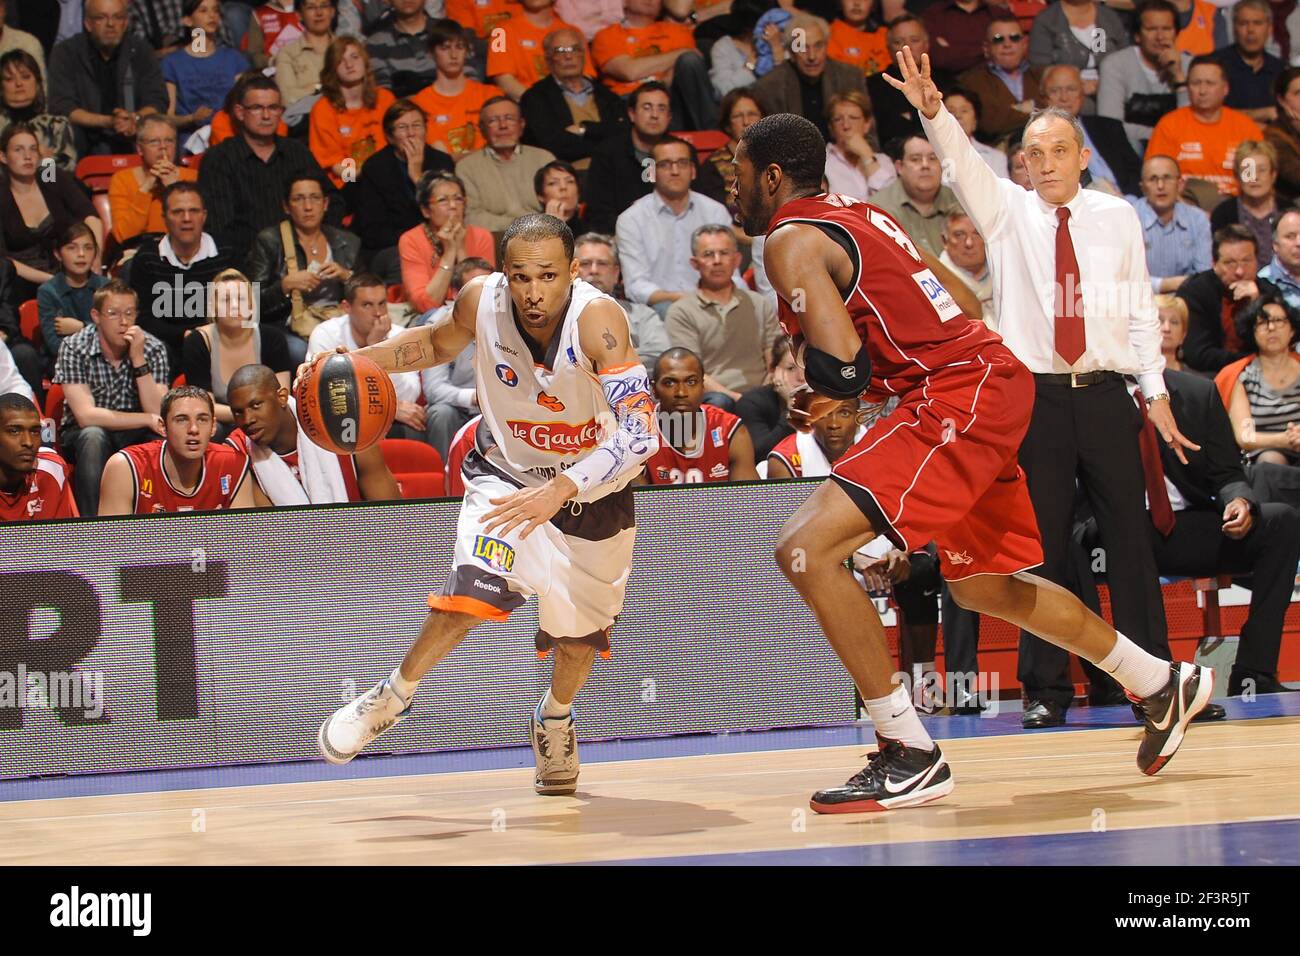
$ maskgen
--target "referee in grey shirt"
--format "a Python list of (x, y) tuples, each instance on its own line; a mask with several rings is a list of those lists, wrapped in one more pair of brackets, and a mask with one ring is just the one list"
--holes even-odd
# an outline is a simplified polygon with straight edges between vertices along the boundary
[[(1134, 209), (1123, 199), (1079, 187), (1090, 156), (1079, 121), (1064, 110), (1048, 109), (1033, 113), (1023, 136), (1025, 161), (1034, 190), (1029, 192), (997, 176), (975, 152), (932, 81), (926, 55), (918, 68), (908, 47), (898, 54), (903, 82), (885, 77), (921, 113), (924, 130), (942, 161), (945, 177), (984, 237), (1002, 339), (1034, 374), (1037, 388), (1031, 422), (1020, 452), (1043, 543), (1043, 576), (1059, 584), (1066, 580), (1078, 481), (1091, 499), (1108, 560), (1107, 569), (1115, 627), (1151, 654), (1171, 660), (1161, 594), (1144, 501), (1145, 481), (1138, 441), (1144, 411), (1179, 459), (1192, 444), (1177, 429), (1164, 385), (1158, 317), (1152, 298), (1141, 229)], [(1067, 652), (1022, 631), (1017, 672), (1027, 698), (1023, 724), (1027, 729), (1061, 724), (1074, 695)], [(1147, 408), (1141, 409), (1125, 388), (1124, 374), (1138, 377)]]

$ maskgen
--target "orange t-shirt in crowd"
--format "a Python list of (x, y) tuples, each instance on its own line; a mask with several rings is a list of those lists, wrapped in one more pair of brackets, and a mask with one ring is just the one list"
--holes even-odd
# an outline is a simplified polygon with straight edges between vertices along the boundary
[(498, 87), (467, 79), (465, 89), (458, 96), (446, 97), (438, 93), (432, 84), (411, 98), (426, 114), (427, 131), (426, 140), (428, 144), (449, 153), (455, 160), (487, 144), (479, 128), (479, 114), (483, 103), (495, 96), (503, 95)]
[(886, 41), (887, 30), (883, 27), (873, 32), (858, 30), (845, 21), (836, 18), (831, 24), (830, 37), (828, 43), (827, 54), (830, 59), (857, 67), (867, 74), (884, 71), (891, 63)]
[[(398, 248), (403, 288), (407, 301), (422, 313), (438, 307), (444, 303), (433, 301), (425, 291), (438, 267), (434, 264), (435, 250), (426, 233), (424, 223), (407, 231), (399, 237)], [(495, 268), (496, 257), (495, 246), (491, 232), (480, 227), (467, 224), (464, 243), (465, 257), (482, 257)], [(449, 286), (446, 302), (454, 297)]]
[(1181, 107), (1163, 117), (1157, 124), (1147, 147), (1146, 158), (1165, 154), (1176, 159), (1184, 176), (1214, 182), (1222, 194), (1235, 196), (1238, 192), (1238, 185), (1233, 175), (1234, 152), (1243, 140), (1263, 140), (1263, 131), (1256, 122), (1241, 112), (1224, 106), (1219, 123), (1207, 124), (1197, 119), (1190, 107)]
[[(209, 149), (234, 136), (233, 119), (225, 110), (221, 110), (212, 115), (208, 147)], [(287, 124), (281, 121), (277, 128), (277, 135), (285, 138), (290, 134)]]
[[(620, 24), (613, 24), (600, 30), (592, 40), (591, 53), (596, 66), (602, 71), (610, 61), (620, 56), (629, 55), (635, 58), (652, 56), (680, 49), (693, 49), (695, 45), (692, 27), (667, 21), (656, 21), (642, 28), (628, 28)], [(603, 81), (616, 94), (625, 95), (636, 89), (641, 83), (651, 80), (666, 81), (668, 71), (662, 71), (637, 81), (623, 82), (606, 76)]]
[[(161, 190), (146, 192), (141, 191), (135, 175), (136, 168), (121, 169), (113, 175), (109, 182), (108, 197), (112, 220), (112, 235), (120, 243), (146, 233), (164, 233), (166, 229), (162, 213)], [(198, 170), (178, 165), (179, 180), (190, 182), (197, 182)]]
[(502, 24), (514, 14), (522, 12), (522, 6), (512, 0), (447, 0), (445, 7), (447, 17), (466, 27), (471, 27), (479, 38), (487, 38), (492, 29)]
[(355, 163), (353, 175), (348, 181), (355, 181), (363, 164), (373, 153), (387, 145), (382, 123), (385, 112), (395, 99), (391, 91), (380, 86), (376, 92), (376, 107), (340, 111), (323, 96), (311, 109), (309, 124), (309, 148), (319, 164), (328, 174), (336, 188), (342, 188), (345, 180), (332, 167), (350, 159)]
[(1195, 0), (1190, 23), (1176, 35), (1175, 46), (1178, 51), (1188, 53), (1193, 56), (1205, 55), (1214, 52), (1214, 20), (1218, 9), (1206, 0)]
[[(550, 73), (544, 56), (543, 41), (546, 35), (561, 29), (571, 29), (582, 38), (582, 31), (556, 17), (548, 27), (537, 27), (521, 12), (501, 24), (502, 33), (499, 38), (490, 39), (487, 61), (487, 76), (512, 75), (527, 88)], [(596, 72), (589, 55), (585, 61), (585, 74), (595, 79)]]

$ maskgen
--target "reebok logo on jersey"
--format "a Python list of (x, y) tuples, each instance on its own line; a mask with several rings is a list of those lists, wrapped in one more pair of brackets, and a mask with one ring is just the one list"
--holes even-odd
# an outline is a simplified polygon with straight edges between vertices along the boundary
[(508, 544), (502, 540), (482, 535), (476, 535), (472, 552), (474, 556), (482, 561), (493, 570), (508, 572), (512, 570), (515, 557), (515, 550)]

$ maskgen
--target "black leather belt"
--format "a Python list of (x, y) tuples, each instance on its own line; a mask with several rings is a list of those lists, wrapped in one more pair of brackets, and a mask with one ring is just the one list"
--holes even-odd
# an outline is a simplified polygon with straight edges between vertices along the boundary
[(1103, 370), (1078, 373), (1034, 373), (1034, 378), (1037, 384), (1044, 384), (1076, 388), (1086, 387), (1112, 381), (1122, 380), (1123, 376), (1118, 372)]

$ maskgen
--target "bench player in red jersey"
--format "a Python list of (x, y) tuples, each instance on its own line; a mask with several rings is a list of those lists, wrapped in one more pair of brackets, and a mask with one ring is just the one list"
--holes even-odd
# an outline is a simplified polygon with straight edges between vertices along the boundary
[(1147, 775), (1158, 772), (1181, 744), (1187, 724), (1208, 702), (1214, 676), (1208, 668), (1161, 661), (1134, 645), (1062, 588), (1027, 572), (1043, 561), (1035, 516), (1016, 454), (1030, 420), (1034, 396), (1033, 377), (985, 324), (966, 317), (902, 228), (882, 210), (855, 199), (821, 192), (826, 147), (815, 125), (793, 114), (774, 114), (747, 129), (736, 151), (735, 205), (747, 235), (765, 235), (764, 266), (779, 299), (779, 315), (813, 394), (802, 402), (813, 422), (840, 400), (862, 396), (870, 403), (897, 396), (900, 403), (834, 465), (830, 476), (785, 525), (776, 548), (777, 563), (817, 616), (832, 646), (854, 678), (876, 729), (881, 750), (843, 786), (815, 793), (810, 804), (817, 812), (860, 812), (918, 805), (943, 797), (954, 787), (950, 769), (918, 718), (905, 688), (892, 682), (894, 668), (878, 613), (843, 561), (878, 534), (908, 552), (934, 539), (954, 598), (964, 607), (1007, 620), (1098, 665), (1127, 689), (1147, 717), (1137, 765)]
[(0, 394), (0, 523), (79, 517), (70, 483), (70, 470), (66, 462), (52, 450), (42, 448), (41, 419), (35, 404), (25, 395), (17, 393)]
[(170, 389), (161, 400), (161, 411), (166, 437), (156, 441), (129, 446), (108, 459), (101, 484), (99, 515), (149, 514), (250, 508), (254, 506), (251, 482), (246, 481), (249, 464), (246, 456), (232, 447), (211, 442), (216, 427), (215, 408), (211, 394), (193, 385)]
[(702, 404), (705, 375), (701, 358), (691, 350), (679, 347), (667, 350), (656, 360), (652, 375), (652, 386), (659, 406), (658, 415), (661, 437), (659, 450), (645, 464), (645, 473), (635, 484), (686, 484), (757, 480), (752, 439), (739, 417), (714, 406)]

